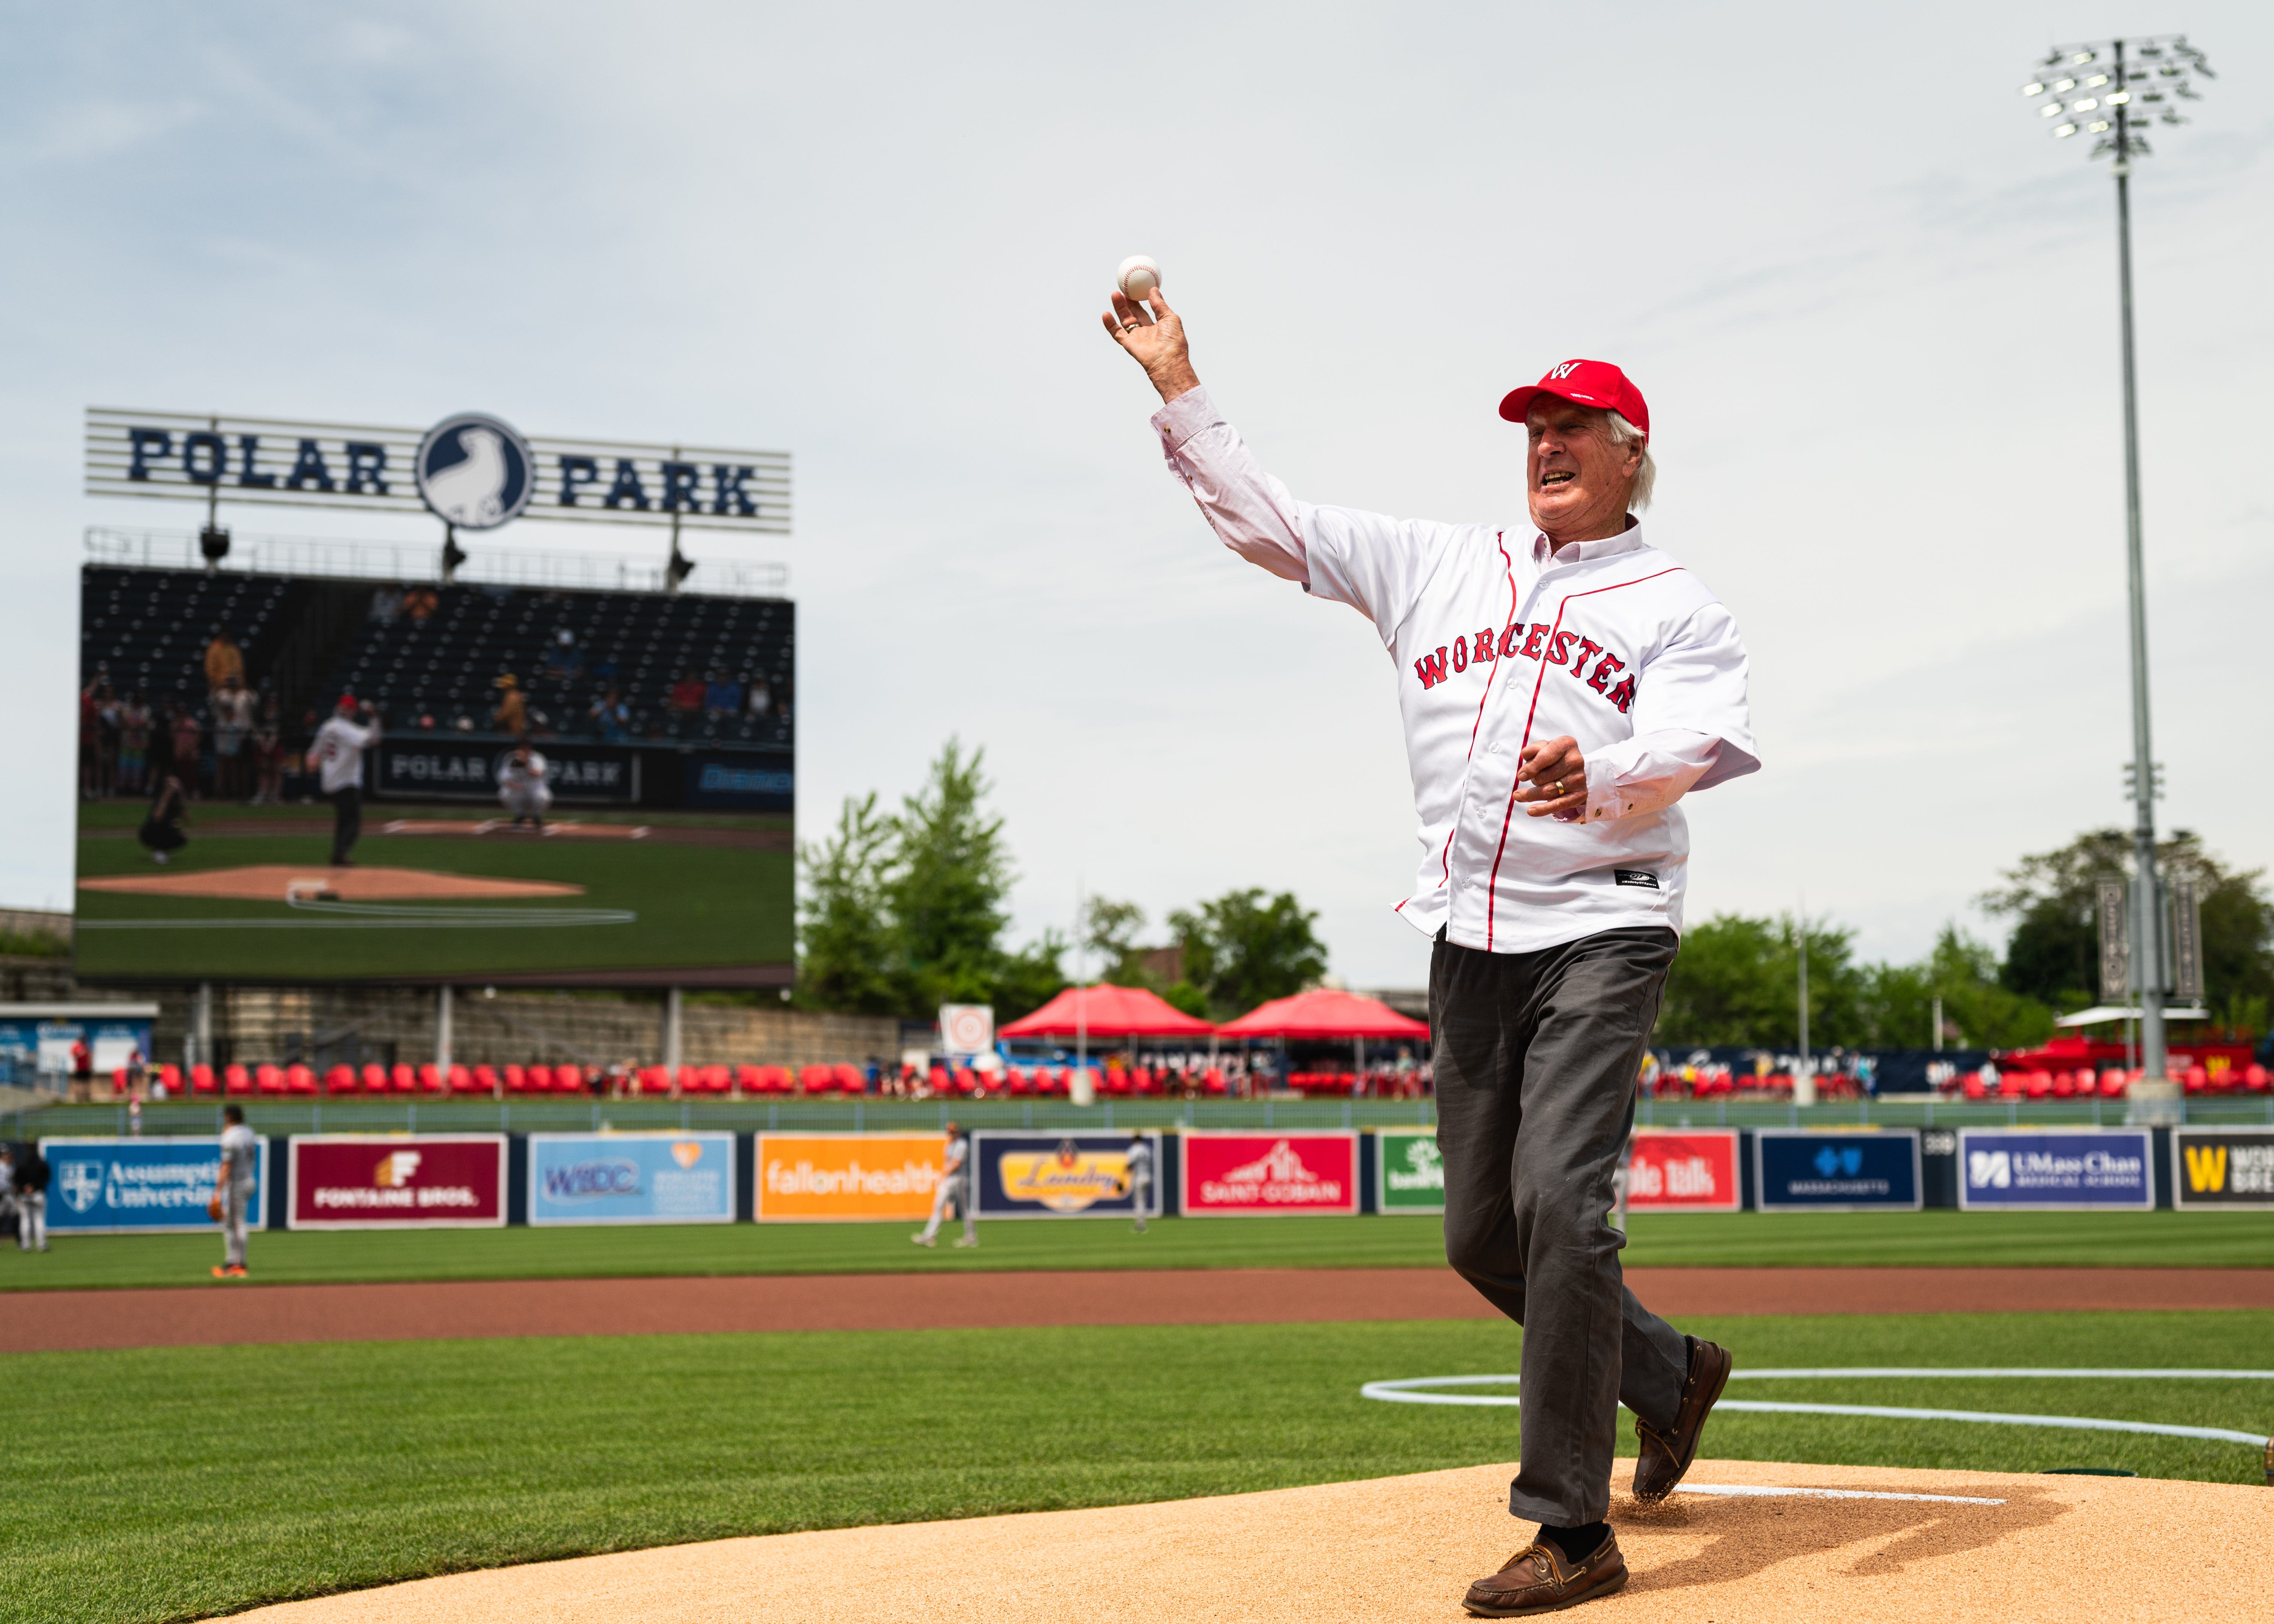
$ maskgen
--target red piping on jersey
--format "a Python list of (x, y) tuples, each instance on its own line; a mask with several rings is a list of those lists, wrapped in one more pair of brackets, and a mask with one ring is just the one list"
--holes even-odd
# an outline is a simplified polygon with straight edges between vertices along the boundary
[[(1511, 824), (1517, 793), (1522, 784), (1521, 765), (1522, 750), (1528, 746), (1547, 661), (1543, 653), (1535, 680), (1535, 687), (1518, 752), (1518, 771), (1512, 783), (1499, 842), (1487, 885), (1487, 951), (1490, 951), (1494, 940), (1497, 875), (1504, 854), (1508, 831)], [(1560, 601), (1547, 647), (1552, 649), (1567, 605), (1577, 598), (1597, 595), (1653, 580), (1668, 574), (1678, 573), (1683, 567), (1676, 566), (1645, 576), (1580, 593), (1569, 594)]]
[[(1482, 714), (1500, 665), (1499, 648), (1505, 642), (1509, 628), (1516, 624), (1522, 603), (1513, 578), (1513, 565), (1504, 545), (1504, 531), (1495, 531), (1496, 546), (1502, 558), (1510, 593), (1510, 617), (1495, 643), (1495, 669), (1487, 678), (1487, 685), (1480, 699), (1476, 718), (1472, 722), (1472, 737), (1464, 762), (1472, 762), (1475, 740), (1480, 726)], [(1457, 835), (1460, 805), (1465, 798), (1466, 775), (1465, 771), (1464, 786), (1457, 800), (1445, 845), (1441, 851), (1441, 884), (1449, 885), (1449, 847)]]

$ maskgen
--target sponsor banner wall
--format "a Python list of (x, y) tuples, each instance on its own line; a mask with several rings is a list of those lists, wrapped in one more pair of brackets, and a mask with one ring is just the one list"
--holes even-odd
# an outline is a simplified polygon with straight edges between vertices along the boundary
[[(981, 1131), (972, 1135), (978, 1217), (1132, 1217), (1140, 1210), (1127, 1169), (1133, 1137), (1127, 1132), (1104, 1133)], [(1151, 1150), (1151, 1174), (1141, 1210), (1150, 1218), (1163, 1214), (1164, 1160), (1161, 1132), (1147, 1132), (1141, 1136)]]
[(1434, 1128), (1389, 1128), (1376, 1130), (1374, 1135), (1375, 1161), (1375, 1211), (1384, 1214), (1441, 1214), (1445, 1210), (1444, 1172)]
[(1187, 1132), (1182, 1135), (1181, 1207), (1185, 1215), (1355, 1214), (1358, 1209), (1358, 1135), (1354, 1132)]
[(727, 1223), (735, 1217), (736, 1135), (730, 1132), (533, 1133), (528, 1136), (527, 1222), (533, 1225)]
[(940, 1132), (832, 1134), (760, 1133), (756, 1139), (755, 1217), (760, 1222), (921, 1221), (928, 1217), (941, 1172), (945, 1140)]
[(1922, 1205), (1919, 1135), (1916, 1131), (1820, 1132), (1807, 1130), (1763, 1129), (1754, 1132), (1757, 1207), (1764, 1211), (1919, 1210)]
[(2235, 1130), (2208, 1128), (2180, 1128), (2171, 1131), (2173, 1205), (2182, 1210), (2274, 1208), (2274, 1130)]
[(2151, 1132), (2147, 1129), (1987, 1129), (1961, 1128), (1957, 1158), (1959, 1206), (1966, 1210), (2092, 1209), (2152, 1210), (2155, 1206)]
[[(375, 799), (478, 801), (497, 806), (500, 776), (514, 748), (509, 743), (459, 741), (445, 736), (415, 733), (403, 738), (384, 738), (375, 748), (376, 775), (370, 790)], [(640, 799), (640, 758), (633, 749), (538, 741), (535, 748), (545, 759), (546, 781), (560, 805), (636, 805)]]
[(1742, 1209), (1738, 1132), (1735, 1130), (1669, 1131), (1643, 1130), (1637, 1132), (1629, 1172), (1628, 1205), (1630, 1211), (1672, 1211), (1736, 1212)]
[(435, 1135), (292, 1135), (289, 1139), (290, 1229), (299, 1229), (446, 1227), (502, 1227), (507, 1220), (507, 1135), (492, 1133)]
[[(214, 1199), (221, 1159), (218, 1138), (52, 1138), (41, 1140), (41, 1152), (51, 1169), (47, 1215), (49, 1229), (57, 1234), (105, 1234), (208, 1231), (217, 1227), (207, 1214), (207, 1204)], [(255, 1188), (247, 1210), (248, 1228), (266, 1229), (269, 1162), (267, 1142), (263, 1139), (257, 1162)]]

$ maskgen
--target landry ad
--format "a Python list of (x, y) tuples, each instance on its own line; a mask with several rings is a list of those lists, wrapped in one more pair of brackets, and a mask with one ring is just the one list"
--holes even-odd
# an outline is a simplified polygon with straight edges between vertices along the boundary
[(289, 1227), (297, 1229), (503, 1226), (506, 1221), (507, 1137), (495, 1133), (414, 1136), (293, 1135), (289, 1141), (290, 1191)]
[(2065, 1209), (2152, 1209), (2155, 1204), (2150, 1134), (2147, 1130), (2070, 1128), (2052, 1130), (1966, 1128), (1960, 1131), (1958, 1147), (1959, 1205), (1967, 1210)]
[(2174, 1205), (2182, 1210), (2274, 1208), (2274, 1130), (2235, 1130), (2181, 1127), (2172, 1132)]
[(1819, 1132), (1809, 1130), (1765, 1129), (1755, 1132), (1756, 1192), (1759, 1211), (1919, 1210), (1922, 1205), (1919, 1135), (1916, 1131)]
[(1186, 1215), (1355, 1214), (1358, 1209), (1357, 1134), (1344, 1132), (1284, 1133), (1190, 1132), (1182, 1137), (1182, 1210)]
[(755, 1217), (760, 1222), (922, 1221), (928, 1217), (942, 1169), (945, 1139), (937, 1132), (854, 1134), (758, 1134), (756, 1139)]
[(1733, 1130), (1660, 1132), (1645, 1129), (1636, 1133), (1629, 1170), (1628, 1207), (1630, 1211), (1738, 1212), (1742, 1205), (1738, 1156), (1738, 1132)]
[[(41, 1154), (51, 1169), (46, 1222), (55, 1234), (152, 1233), (213, 1229), (206, 1209), (215, 1195), (220, 1160), (218, 1139), (56, 1139), (41, 1140)], [(267, 1139), (261, 1139), (253, 1198), (248, 1205), (248, 1227), (265, 1228), (268, 1167)]]
[(1381, 1129), (1375, 1132), (1377, 1209), (1382, 1213), (1442, 1214), (1446, 1207), (1443, 1168), (1434, 1129)]
[[(1065, 1133), (986, 1131), (972, 1135), (979, 1217), (1133, 1217), (1141, 1210), (1149, 1217), (1162, 1214), (1162, 1137), (1160, 1133)], [(1133, 1144), (1145, 1146), (1147, 1180), (1141, 1190), (1133, 1184), (1131, 1164)]]
[(736, 1138), (730, 1131), (687, 1132), (533, 1133), (529, 1136), (528, 1222), (533, 1225), (727, 1223), (734, 1221)]

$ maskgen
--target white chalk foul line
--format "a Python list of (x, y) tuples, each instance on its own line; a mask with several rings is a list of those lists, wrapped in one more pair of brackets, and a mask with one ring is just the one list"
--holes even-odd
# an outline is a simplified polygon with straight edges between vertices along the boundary
[[(2238, 1430), (2090, 1417), (1897, 1407), (1777, 1402), (1723, 1398), (1716, 1408), (1740, 1412), (1820, 1415), (1913, 1420), (1934, 1420), (2136, 1433), (2265, 1447), (2274, 1439)], [(2172, 1380), (2274, 1380), (2274, 1372), (2173, 1369), (2145, 1371), (2013, 1367), (1853, 1367), (1849, 1368), (1784, 1368), (1733, 1372), (1731, 1380), (1798, 1380), (1985, 1378), (2151, 1378)], [(1438, 1388), (1517, 1386), (1517, 1376), (1499, 1375), (1412, 1379), (1370, 1382), (1361, 1387), (1360, 1396), (1387, 1402), (1453, 1405), (1516, 1406), (1521, 1402), (1517, 1395), (1449, 1393)]]
[(2003, 1499), (1974, 1497), (1916, 1492), (1882, 1492), (1781, 1486), (1729, 1485), (1683, 1483), (1676, 1492), (1731, 1497), (1802, 1497), (1841, 1500), (1898, 1500), (1993, 1506), (2007, 1503)]

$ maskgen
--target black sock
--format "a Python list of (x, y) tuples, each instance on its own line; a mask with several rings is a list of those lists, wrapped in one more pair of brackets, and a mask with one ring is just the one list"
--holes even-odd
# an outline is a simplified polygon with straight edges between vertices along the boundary
[(1542, 1524), (1540, 1530), (1540, 1540), (1553, 1544), (1562, 1554), (1566, 1561), (1575, 1565), (1584, 1561), (1600, 1546), (1610, 1532), (1608, 1522), (1600, 1521), (1578, 1527), (1562, 1528)]

